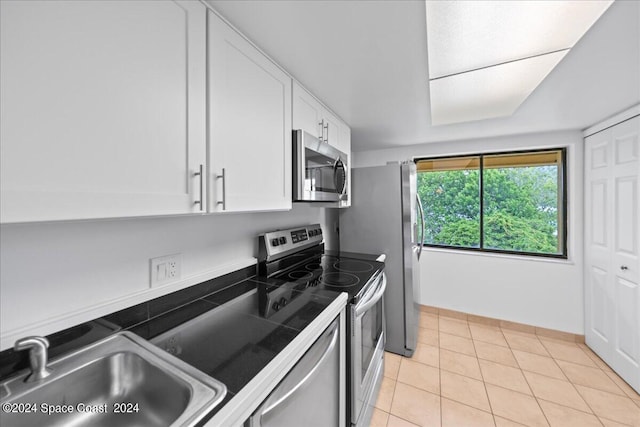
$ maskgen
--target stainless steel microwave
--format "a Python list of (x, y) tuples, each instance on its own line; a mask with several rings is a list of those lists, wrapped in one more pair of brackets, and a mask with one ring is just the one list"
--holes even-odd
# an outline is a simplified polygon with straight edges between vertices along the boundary
[(318, 138), (302, 130), (293, 130), (293, 201), (321, 202), (346, 201), (348, 197), (347, 190), (347, 179), (348, 155), (340, 151)]

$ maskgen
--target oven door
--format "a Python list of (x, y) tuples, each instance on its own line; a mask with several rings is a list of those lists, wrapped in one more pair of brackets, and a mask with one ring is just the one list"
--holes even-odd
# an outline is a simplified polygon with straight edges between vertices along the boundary
[(364, 295), (361, 301), (351, 307), (351, 422), (355, 425), (364, 425), (370, 419), (378, 388), (381, 381), (385, 340), (385, 328), (383, 294), (386, 288), (387, 279), (384, 271), (370, 287), (369, 291)]
[(348, 158), (345, 154), (310, 134), (301, 130), (294, 130), (294, 147), (293, 151), (294, 157), (294, 201), (339, 201), (346, 198), (346, 183)]

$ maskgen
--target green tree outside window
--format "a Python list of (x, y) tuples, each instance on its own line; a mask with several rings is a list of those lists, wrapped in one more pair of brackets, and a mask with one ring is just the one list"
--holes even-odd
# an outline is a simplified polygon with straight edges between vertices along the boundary
[(467, 156), (462, 158), (418, 159), (418, 193), (423, 203), (425, 214), (425, 234), (423, 243), (427, 245), (560, 256), (566, 256), (564, 240), (564, 209), (563, 150), (492, 155)]

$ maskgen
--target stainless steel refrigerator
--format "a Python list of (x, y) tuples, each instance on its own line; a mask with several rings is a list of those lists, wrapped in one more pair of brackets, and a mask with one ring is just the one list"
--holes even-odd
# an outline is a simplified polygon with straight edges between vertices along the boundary
[(352, 187), (352, 204), (350, 208), (340, 210), (339, 221), (340, 251), (376, 254), (386, 253), (385, 268), (388, 282), (385, 297), (386, 334), (387, 338), (385, 350), (410, 357), (416, 348), (419, 316), (420, 286), (419, 258), (422, 248), (418, 243), (424, 234), (423, 212), (416, 190), (416, 165), (412, 162), (392, 163), (378, 167), (356, 168), (351, 171)]

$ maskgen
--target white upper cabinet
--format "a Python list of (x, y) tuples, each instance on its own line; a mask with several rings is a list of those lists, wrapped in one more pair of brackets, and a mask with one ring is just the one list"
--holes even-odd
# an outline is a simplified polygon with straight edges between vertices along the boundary
[[(206, 7), (195, 1), (4, 1), (0, 3), (0, 60), (1, 222), (17, 222), (177, 214), (200, 212), (201, 176), (195, 174), (206, 164)], [(256, 182), (261, 183), (264, 177), (258, 175)]]
[(321, 104), (317, 99), (295, 81), (293, 81), (293, 129), (302, 129), (350, 156), (347, 166), (347, 199), (339, 202), (338, 207), (349, 207), (351, 198), (351, 131), (348, 125), (342, 121), (330, 111)]
[[(295, 81), (293, 83), (293, 129), (302, 129), (329, 144), (348, 154), (350, 149), (350, 131), (349, 127), (326, 108), (312, 95)], [(348, 142), (344, 139), (345, 135), (345, 129), (348, 130)]]
[(336, 148), (340, 149), (340, 145), (339, 140), (340, 130), (342, 123), (334, 114), (329, 111), (325, 109), (323, 115), (323, 133), (324, 141), (328, 143)]
[(323, 117), (324, 109), (322, 105), (307, 91), (294, 81), (293, 84), (293, 129), (302, 129), (318, 138), (324, 139)]
[(243, 37), (211, 11), (209, 14), (209, 166), (208, 180), (210, 191), (210, 212), (274, 210), (291, 209), (291, 168), (292, 158), (291, 95), (291, 78)]
[(350, 127), (343, 123), (342, 124), (339, 129), (339, 133), (338, 137), (337, 148), (341, 151), (350, 154), (351, 150), (351, 131)]

